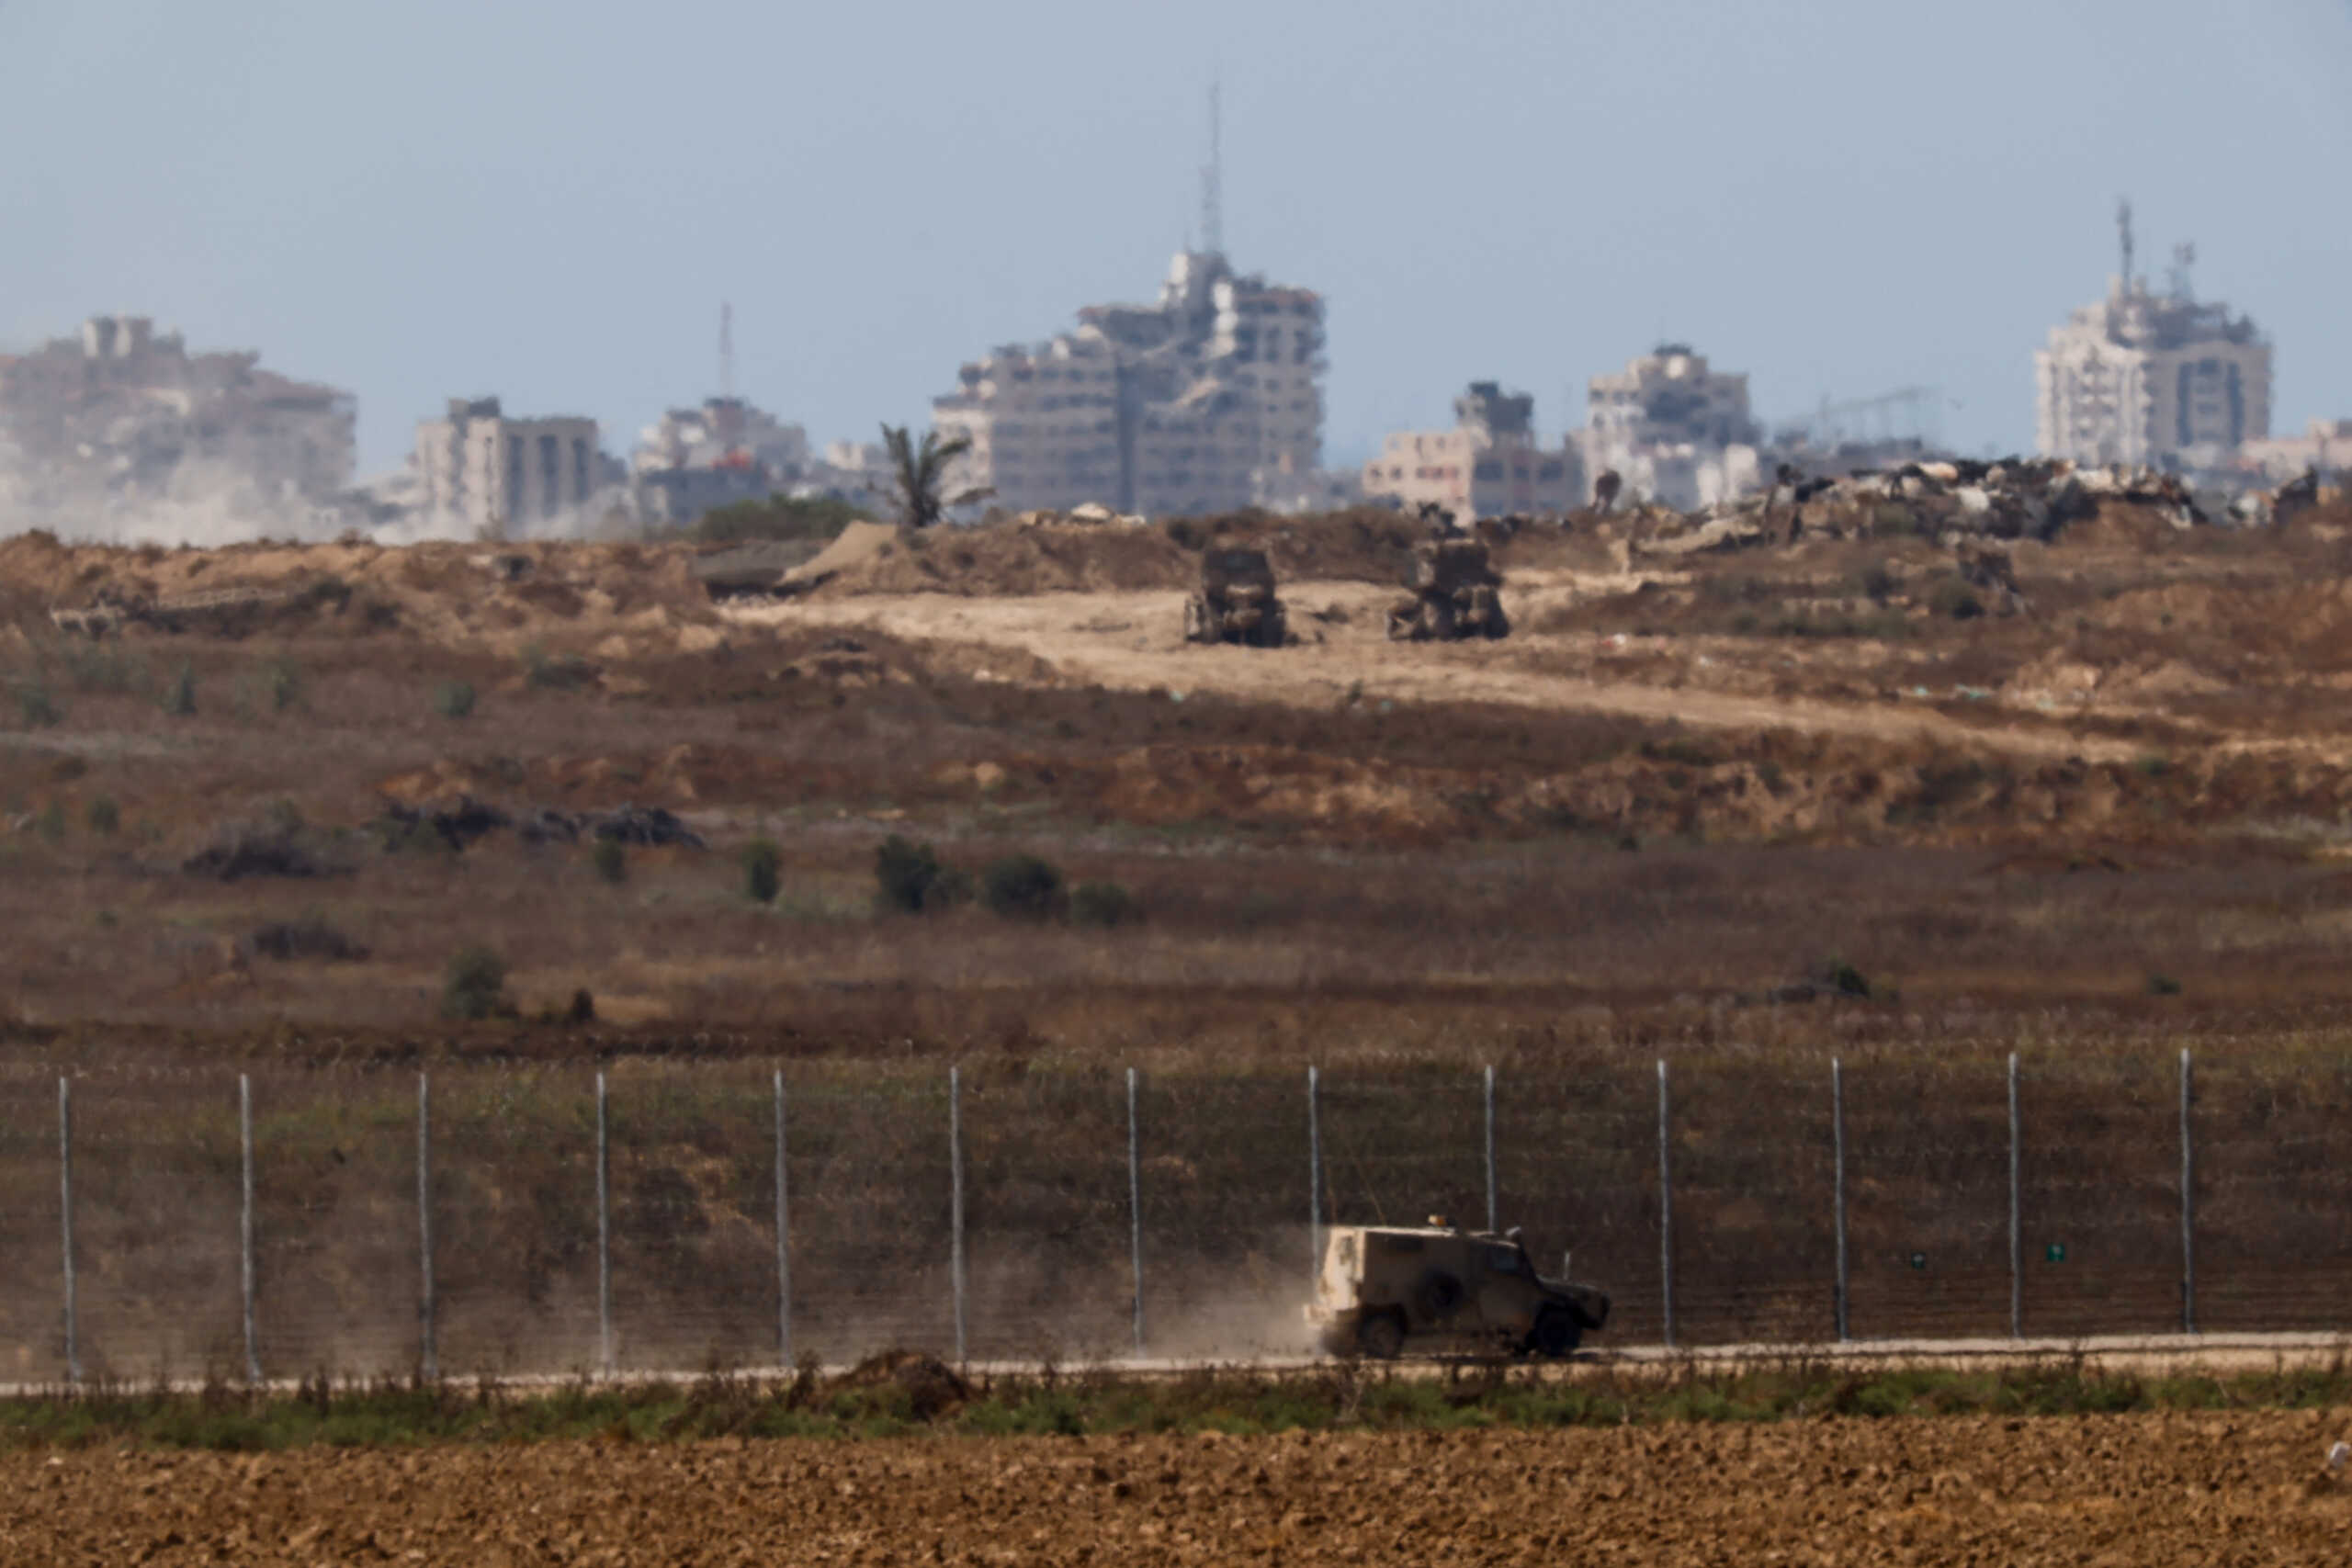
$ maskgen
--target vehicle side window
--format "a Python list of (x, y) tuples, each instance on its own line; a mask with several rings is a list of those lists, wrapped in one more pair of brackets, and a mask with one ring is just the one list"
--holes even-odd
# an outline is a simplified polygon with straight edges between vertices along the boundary
[(1487, 1249), (1487, 1266), (1491, 1272), (1506, 1274), (1518, 1274), (1525, 1272), (1521, 1256), (1515, 1249), (1498, 1247)]

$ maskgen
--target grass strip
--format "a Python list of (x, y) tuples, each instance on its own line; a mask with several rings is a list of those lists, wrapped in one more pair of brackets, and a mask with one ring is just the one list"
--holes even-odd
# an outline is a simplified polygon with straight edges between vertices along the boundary
[(2309, 1409), (2352, 1404), (2352, 1367), (2343, 1362), (2222, 1374), (2111, 1372), (2074, 1357), (1983, 1370), (1838, 1368), (1807, 1358), (1743, 1370), (1588, 1368), (1562, 1378), (1519, 1366), (1399, 1370), (1340, 1364), (1305, 1371), (1211, 1370), (1162, 1378), (1057, 1370), (963, 1380), (928, 1358), (893, 1356), (829, 1378), (808, 1367), (791, 1380), (714, 1374), (692, 1381), (521, 1389), (488, 1382), (307, 1382), (297, 1392), (254, 1392), (220, 1382), (198, 1390), (100, 1387), (0, 1400), (0, 1449), (70, 1449), (99, 1445), (237, 1451), (594, 1439), (657, 1443), (729, 1437), (870, 1438), (925, 1432), (985, 1436), (1514, 1429), (1687, 1422), (1767, 1422), (1830, 1417), (2057, 1416), (2173, 1410)]

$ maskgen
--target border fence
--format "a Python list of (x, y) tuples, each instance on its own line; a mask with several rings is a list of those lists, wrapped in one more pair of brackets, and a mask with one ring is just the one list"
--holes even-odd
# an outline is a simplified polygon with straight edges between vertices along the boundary
[(835, 1361), (897, 1346), (978, 1359), (1232, 1357), (1306, 1350), (1302, 1314), (1326, 1224), (1459, 1222), (1522, 1227), (1540, 1268), (1602, 1286), (1616, 1301), (1605, 1345), (2344, 1328), (2352, 1243), (2352, 1058), (2196, 1061), (2166, 1056), (1899, 1058), (1798, 1067), (1734, 1058), (1474, 1068), (1432, 1065), (1168, 1074), (976, 1061), (956, 1066), (623, 1061), (605, 1071), (520, 1066), (213, 1072), (0, 1068), (0, 1380), (666, 1371)]

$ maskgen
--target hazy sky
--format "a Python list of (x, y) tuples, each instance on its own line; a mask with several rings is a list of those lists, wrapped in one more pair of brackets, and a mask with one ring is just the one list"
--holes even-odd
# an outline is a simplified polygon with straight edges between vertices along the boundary
[(516, 412), (594, 413), (616, 451), (660, 409), (715, 391), (718, 304), (734, 302), (740, 390), (824, 439), (923, 418), (966, 357), (1067, 327), (1080, 303), (1148, 297), (1195, 220), (1208, 81), (1224, 80), (1227, 251), (1238, 265), (1322, 291), (1329, 311), (1329, 456), (1361, 457), (1386, 429), (1445, 422), (1461, 382), (1492, 377), (1533, 392), (1546, 431), (1580, 422), (1583, 380), (1670, 336), (1747, 372), (1763, 416), (1917, 383), (1943, 389), (1945, 437), (1967, 450), (2031, 442), (2030, 351), (2115, 269), (2114, 198), (2134, 198), (2144, 269), (2160, 279), (2175, 240), (2198, 243), (2197, 290), (2249, 311), (2277, 344), (2276, 429), (2352, 412), (2352, 6), (2342, 0), (1615, 1), (1548, 5), (1204, 0), (1158, 7), (1093, 3), (642, 5), (612, 0), (0, 0), (0, 344), (25, 347), (101, 310), (151, 314), (202, 346), (258, 346), (273, 367), (358, 392), (364, 468), (390, 468), (447, 395), (499, 392)]

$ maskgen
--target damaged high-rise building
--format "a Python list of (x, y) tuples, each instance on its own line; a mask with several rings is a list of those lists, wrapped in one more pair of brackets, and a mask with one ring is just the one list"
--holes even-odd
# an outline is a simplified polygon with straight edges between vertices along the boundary
[(2245, 442), (2268, 436), (2272, 378), (2271, 348), (2251, 321), (2221, 304), (2194, 299), (2188, 275), (2194, 250), (2179, 248), (2166, 292), (2156, 293), (2133, 271), (2130, 206), (2124, 203), (2118, 214), (2122, 265), (2103, 300), (2075, 310), (2035, 355), (2038, 448), (2043, 455), (2095, 464), (2199, 468), (2213, 465)]
[(235, 510), (253, 526), (300, 528), (323, 503), (351, 484), (356, 464), (356, 400), (350, 393), (262, 369), (255, 352), (190, 353), (177, 333), (156, 333), (150, 318), (101, 316), (85, 320), (79, 333), (19, 355), (0, 355), (0, 489), (16, 509), (73, 530), (103, 536), (139, 530), (139, 519), (161, 515), (186, 523), (194, 505)]
[(1323, 304), (1316, 293), (1238, 274), (1215, 252), (1185, 251), (1176, 256), (1155, 305), (1096, 305), (1080, 310), (1080, 327), (1039, 345), (1009, 345), (963, 367), (958, 389), (933, 403), (933, 424), (944, 434), (968, 434), (972, 449), (959, 463), (956, 487), (987, 487), (997, 504), (1014, 510), (1065, 508), (1091, 501), (1150, 515), (1215, 513), (1252, 504), (1254, 474), (1307, 474), (1319, 468), (1322, 436)]
[(933, 402), (933, 424), (944, 435), (969, 435), (972, 448), (957, 466), (954, 489), (986, 488), (997, 504), (1012, 510), (1056, 509), (1093, 502), (1145, 514), (1200, 514), (1245, 508), (1275, 476), (1305, 478), (1319, 468), (1323, 422), (1324, 306), (1317, 294), (1234, 271), (1223, 252), (1214, 97), (1211, 159), (1203, 172), (1202, 246), (1177, 254), (1155, 304), (1091, 306), (1079, 311), (1080, 327), (1041, 344), (1004, 346), (962, 367), (957, 389)]

